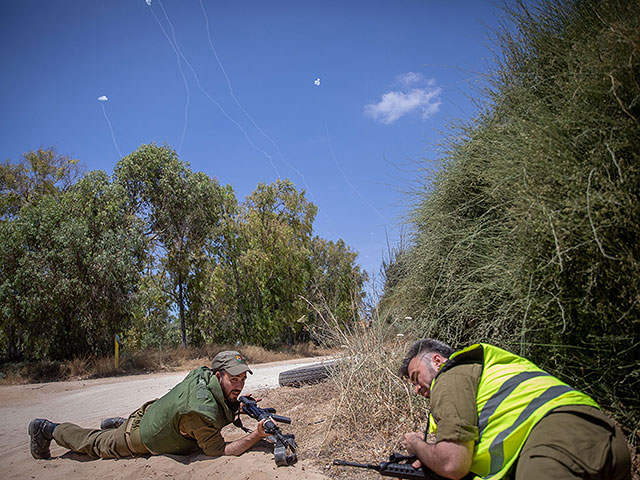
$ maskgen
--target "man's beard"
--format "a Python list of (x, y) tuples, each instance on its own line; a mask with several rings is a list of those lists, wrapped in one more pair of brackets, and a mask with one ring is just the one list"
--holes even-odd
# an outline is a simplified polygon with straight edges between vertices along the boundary
[(226, 398), (225, 397), (225, 401), (227, 405), (232, 412), (236, 412), (238, 411), (240, 406), (240, 402), (238, 400), (232, 401)]

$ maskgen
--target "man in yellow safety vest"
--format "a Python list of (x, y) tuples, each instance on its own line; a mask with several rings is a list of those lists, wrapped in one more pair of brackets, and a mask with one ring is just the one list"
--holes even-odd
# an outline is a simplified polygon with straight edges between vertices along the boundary
[(574, 389), (522, 357), (488, 344), (476, 344), (455, 352), (447, 345), (435, 339), (424, 339), (415, 343), (408, 353), (399, 371), (400, 376), (409, 378), (418, 394), (430, 399), (429, 432), (435, 435), (435, 443), (427, 441), (425, 433), (413, 432), (404, 434), (404, 444), (409, 453), (417, 457), (414, 467), (423, 465), (446, 478), (458, 479), (462, 478), (493, 479), (513, 478), (517, 480), (542, 479), (583, 479), (631, 480), (631, 462), (625, 436), (615, 422), (603, 413), (589, 396)]

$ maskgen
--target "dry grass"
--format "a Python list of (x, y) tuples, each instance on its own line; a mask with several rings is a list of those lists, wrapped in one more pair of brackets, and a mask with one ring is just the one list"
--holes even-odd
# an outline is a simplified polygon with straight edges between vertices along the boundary
[[(374, 463), (385, 460), (390, 452), (390, 439), (379, 436), (372, 438), (356, 429), (352, 429), (350, 424), (344, 422), (338, 412), (339, 396), (337, 385), (332, 380), (300, 388), (285, 387), (267, 392), (263, 397), (261, 404), (265, 407), (274, 407), (279, 414), (291, 417), (292, 421), (291, 425), (280, 425), (283, 433), (294, 433), (296, 440), (298, 459), (309, 459), (329, 477), (339, 479), (364, 480), (374, 478), (371, 471), (332, 466), (332, 460), (337, 458)], [(369, 422), (364, 416), (360, 421), (360, 426), (364, 426)]]
[(331, 336), (329, 343), (342, 346), (345, 360), (341, 361), (329, 382), (296, 390), (289, 394), (286, 389), (278, 389), (278, 395), (295, 395), (289, 410), (284, 413), (298, 412), (307, 427), (303, 428), (298, 441), (304, 453), (317, 459), (333, 478), (371, 478), (371, 472), (330, 466), (332, 459), (340, 458), (362, 463), (378, 463), (386, 460), (391, 452), (402, 452), (402, 433), (425, 430), (428, 403), (424, 399), (413, 394), (409, 383), (399, 378), (397, 372), (409, 343), (413, 340), (397, 333), (396, 326), (386, 318), (382, 319), (374, 312), (373, 319), (366, 325), (359, 323), (349, 328), (340, 328), (333, 317), (323, 318), (326, 332)]
[[(417, 428), (401, 418), (381, 417), (374, 421), (387, 423), (373, 427), (370, 415), (364, 412), (354, 422), (349, 409), (345, 409), (340, 387), (335, 378), (325, 382), (300, 388), (285, 387), (269, 391), (262, 395), (261, 406), (276, 408), (278, 414), (291, 417), (292, 421), (291, 425), (281, 425), (282, 432), (295, 434), (298, 457), (302, 459), (311, 459), (324, 473), (332, 478), (342, 480), (362, 480), (378, 478), (375, 472), (347, 467), (337, 467), (332, 465), (332, 459), (343, 459), (363, 463), (377, 463), (387, 460), (389, 454), (393, 452), (405, 453), (400, 442), (402, 434)], [(633, 467), (633, 480), (640, 480), (640, 456), (637, 451), (632, 451)], [(374, 410), (383, 410), (385, 402), (383, 397), (375, 398), (372, 390), (370, 400), (374, 402), (370, 407)], [(417, 429), (424, 429), (424, 423), (420, 423)], [(413, 404), (414, 410), (423, 408)]]
[(202, 365), (209, 365), (213, 356), (222, 350), (239, 350), (247, 359), (250, 364), (257, 364), (306, 357), (330, 355), (336, 350), (314, 347), (314, 345), (305, 343), (285, 349), (274, 351), (251, 345), (239, 346), (220, 344), (210, 345), (200, 348), (189, 347), (151, 350), (136, 352), (121, 351), (118, 368), (115, 365), (115, 358), (111, 356), (94, 357), (86, 356), (60, 362), (45, 361), (32, 363), (6, 364), (0, 366), (0, 384), (22, 384), (94, 378), (156, 372), (189, 370)]
[(92, 367), (92, 362), (90, 356), (84, 356), (82, 357), (77, 357), (71, 360), (64, 361), (64, 368), (68, 377), (75, 378), (81, 378), (85, 377), (91, 373)]

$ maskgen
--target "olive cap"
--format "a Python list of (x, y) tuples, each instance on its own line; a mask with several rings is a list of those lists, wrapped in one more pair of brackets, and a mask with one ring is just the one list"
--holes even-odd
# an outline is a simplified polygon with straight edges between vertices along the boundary
[(215, 371), (224, 370), (234, 376), (239, 375), (245, 372), (253, 373), (250, 369), (244, 357), (238, 351), (221, 351), (213, 358), (212, 365), (212, 369)]

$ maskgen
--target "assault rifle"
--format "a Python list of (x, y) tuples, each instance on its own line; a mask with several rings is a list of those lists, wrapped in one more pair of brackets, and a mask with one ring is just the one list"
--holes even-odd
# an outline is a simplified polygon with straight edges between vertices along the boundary
[(418, 469), (414, 468), (411, 464), (418, 458), (414, 456), (404, 456), (397, 453), (392, 453), (387, 462), (383, 462), (379, 464), (363, 464), (350, 462), (342, 460), (333, 460), (333, 465), (346, 466), (371, 469), (377, 471), (383, 476), (405, 479), (436, 480), (446, 480), (424, 466)]
[(242, 409), (245, 414), (259, 421), (266, 419), (264, 426), (265, 432), (271, 435), (275, 444), (274, 451), (274, 456), (276, 465), (281, 466), (293, 465), (297, 460), (295, 449), (295, 440), (293, 434), (283, 434), (275, 422), (290, 424), (292, 420), (288, 417), (282, 416), (275, 414), (276, 410), (273, 408), (262, 408), (258, 406), (256, 400), (250, 397), (242, 396), (237, 399), (243, 404)]

